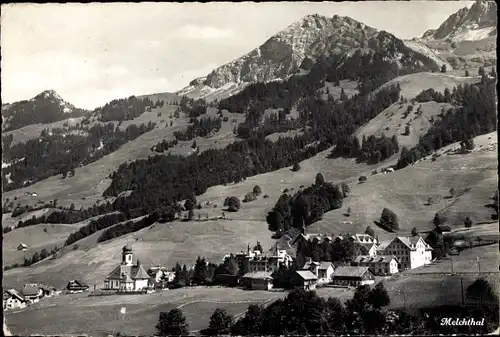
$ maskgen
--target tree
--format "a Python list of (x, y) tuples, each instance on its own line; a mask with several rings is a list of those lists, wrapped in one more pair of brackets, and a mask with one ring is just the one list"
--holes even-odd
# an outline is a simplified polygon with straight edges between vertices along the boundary
[(185, 317), (180, 309), (175, 308), (167, 312), (160, 312), (159, 317), (159, 321), (156, 327), (157, 332), (159, 336), (164, 336), (175, 335), (173, 336), (188, 335), (189, 333), (189, 326), (187, 322)]
[(293, 164), (292, 171), (293, 171), (295, 172), (300, 170), (300, 166), (298, 162), (296, 162)]
[(319, 187), (320, 186), (324, 184), (325, 182), (325, 181), (322, 174), (321, 173), (317, 173), (315, 180), (315, 186)]
[(188, 212), (188, 214), (187, 219), (192, 220), (194, 217), (194, 213), (193, 209), (190, 209)]
[(365, 176), (360, 176), (358, 180), (361, 184), (362, 183), (366, 181), (367, 181), (367, 177)]
[(433, 221), (434, 226), (437, 227), (445, 223), (445, 219), (438, 213), (435, 213), (435, 215)]
[(466, 293), (466, 298), (474, 300), (479, 300), (481, 304), (486, 300), (493, 303), (498, 303), (498, 296), (493, 288), (486, 279), (482, 278), (478, 278), (467, 288)]
[(254, 186), (253, 190), (253, 194), (257, 196), (261, 194), (262, 192), (261, 188), (259, 188), (261, 187), (257, 185), (255, 186)]
[(350, 192), (350, 188), (347, 184), (343, 182), (342, 184), (341, 182), (341, 187), (343, 195), (345, 198), (348, 197), (348, 196)]
[(469, 71), (467, 70), (465, 70), (465, 77), (469, 77), (470, 75)]
[(405, 129), (404, 135), (406, 136), (410, 135), (411, 132), (410, 127), (411, 126), (407, 125), (406, 124)]
[[(227, 205), (224, 206), (227, 206), (229, 211), (234, 212), (238, 211), (240, 208), (241, 204), (239, 198), (238, 198), (234, 196), (233, 197), (229, 197), (229, 199), (227, 199)], [(225, 203), (226, 205), (226, 202)]]
[(39, 260), (40, 262), (40, 257), (38, 252), (35, 252), (32, 258), (32, 264), (34, 264), (38, 262)]
[(442, 73), (446, 73), (446, 69), (447, 71), (446, 66), (444, 63), (441, 67), (441, 71)]
[(433, 198), (431, 197), (430, 196), (427, 200), (427, 205), (432, 205), (433, 201)]
[(243, 200), (243, 202), (250, 202), (256, 199), (256, 197), (254, 193), (252, 192), (250, 192), (246, 194)]
[(397, 215), (392, 211), (387, 208), (384, 208), (381, 215), (380, 222), (382, 225), (392, 231), (396, 231), (399, 230), (399, 224)]
[(456, 192), (455, 188), (453, 187), (451, 187), (449, 192), (450, 194), (450, 196), (455, 196)]
[(350, 216), (351, 214), (351, 207), (348, 207), (346, 213), (347, 216)]
[(224, 309), (217, 308), (214, 312), (210, 318), (209, 329), (209, 334), (218, 335), (225, 333), (227, 333), (233, 322), (233, 316), (231, 315)]
[(466, 217), (465, 221), (464, 222), (464, 227), (468, 229), (473, 226), (473, 223), (471, 219), (469, 218), (471, 217)]
[(413, 227), (411, 231), (411, 235), (413, 236), (417, 236), (419, 233), (416, 227)]
[(371, 236), (372, 237), (376, 236), (375, 235), (375, 233), (373, 229), (369, 226), (367, 226), (364, 233)]
[(369, 297), (369, 301), (372, 306), (376, 309), (380, 309), (389, 305), (390, 303), (390, 299), (388, 294), (383, 283), (384, 282), (379, 282), (371, 291)]
[(196, 150), (197, 146), (196, 140), (193, 140), (193, 142), (191, 146), (194, 150), (195, 148)]
[(237, 275), (238, 273), (238, 264), (234, 256), (234, 255), (231, 254), (228, 258), (226, 258), (224, 262), (224, 266), (226, 270), (227, 273), (231, 275)]
[(261, 253), (263, 252), (263, 248), (260, 242), (258, 240), (256, 246), (253, 247), (254, 251), (256, 250), (261, 252)]
[(195, 208), (197, 204), (196, 197), (193, 192), (186, 200), (184, 204), (184, 208), (189, 211)]
[(203, 259), (198, 256), (198, 257), (195, 264), (194, 271), (194, 277), (193, 277), (198, 284), (202, 284), (206, 282), (207, 276), (207, 271), (208, 273), (206, 261), (205, 261), (204, 257)]
[(478, 75), (481, 76), (485, 75), (485, 70), (483, 66), (480, 66), (478, 70)]

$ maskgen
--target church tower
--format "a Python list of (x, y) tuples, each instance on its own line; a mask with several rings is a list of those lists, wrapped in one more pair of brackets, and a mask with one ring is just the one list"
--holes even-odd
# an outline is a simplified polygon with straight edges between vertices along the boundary
[(122, 265), (132, 266), (132, 248), (127, 245), (123, 247), (122, 252)]

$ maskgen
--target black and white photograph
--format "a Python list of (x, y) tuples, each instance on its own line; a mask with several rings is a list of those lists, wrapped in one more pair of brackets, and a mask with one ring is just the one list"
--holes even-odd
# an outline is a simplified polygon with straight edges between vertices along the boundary
[(4, 336), (192, 336), (499, 335), (499, 265), (497, 93), (497, 4), (493, 1), (465, 1), (249, 2), (11, 3), (1, 4), (1, 31), (3, 332)]

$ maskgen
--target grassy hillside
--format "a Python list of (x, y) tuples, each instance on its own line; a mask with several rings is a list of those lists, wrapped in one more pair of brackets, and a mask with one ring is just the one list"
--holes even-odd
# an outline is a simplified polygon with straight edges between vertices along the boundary
[(452, 89), (459, 84), (468, 83), (476, 83), (480, 82), (480, 78), (474, 77), (465, 77), (457, 76), (445, 73), (441, 73), (421, 72), (398, 77), (388, 82), (380, 87), (383, 88), (393, 85), (399, 84), (401, 88), (401, 96), (409, 100), (411, 100), (424, 90), (431, 88), (435, 89), (436, 91), (443, 92), (445, 88)]
[[(406, 146), (410, 148), (417, 144), (421, 136), (425, 135), (432, 125), (430, 121), (431, 118), (437, 119), (442, 110), (446, 111), (452, 106), (447, 103), (437, 103), (433, 101), (432, 102), (418, 103), (413, 104), (400, 102), (392, 105), (374, 118), (368, 123), (359, 129), (356, 135), (361, 140), (363, 136), (375, 135), (377, 137), (384, 135), (387, 137), (397, 136), (400, 147)], [(404, 115), (409, 106), (413, 106), (413, 111), (404, 119)], [(405, 129), (408, 124), (410, 127), (410, 135), (405, 135)], [(421, 107), (422, 115), (416, 115), (417, 107)]]

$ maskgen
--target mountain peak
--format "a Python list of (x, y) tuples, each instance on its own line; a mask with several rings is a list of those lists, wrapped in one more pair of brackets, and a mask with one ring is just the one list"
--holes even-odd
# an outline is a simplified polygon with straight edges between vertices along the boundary
[(497, 6), (495, 2), (491, 1), (485, 1), (481, 0), (476, 2), (469, 8), (465, 7), (453, 14), (435, 31), (431, 30), (424, 33), (423, 39), (448, 39), (460, 41), (469, 40), (480, 40), (496, 34), (497, 16)]
[(65, 102), (63, 98), (53, 89), (49, 89), (43, 91), (39, 94), (35, 96), (35, 100), (37, 98), (42, 98), (42, 97), (47, 99), (51, 98), (61, 102)]

